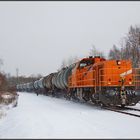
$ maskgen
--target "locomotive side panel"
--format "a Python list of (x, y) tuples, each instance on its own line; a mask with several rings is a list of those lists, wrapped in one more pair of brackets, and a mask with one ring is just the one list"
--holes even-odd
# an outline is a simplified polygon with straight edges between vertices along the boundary
[[(121, 80), (123, 79), (125, 80), (124, 83), (125, 86), (131, 86), (132, 82), (131, 83), (132, 79), (132, 66), (130, 61), (126, 61), (122, 60), (123, 61), (108, 60), (110, 61), (107, 61), (102, 64), (102, 68), (99, 71), (99, 80), (100, 78), (99, 82), (101, 86), (121, 86)], [(119, 64), (116, 63), (120, 62), (119, 63)]]

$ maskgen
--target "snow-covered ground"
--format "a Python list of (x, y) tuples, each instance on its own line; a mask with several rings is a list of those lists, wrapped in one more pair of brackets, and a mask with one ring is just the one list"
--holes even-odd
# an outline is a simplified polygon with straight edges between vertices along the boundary
[[(6, 116), (0, 119), (0, 138), (140, 138), (140, 118), (135, 117), (113, 112), (96, 107), (92, 105), (84, 104), (80, 103), (76, 103), (62, 99), (40, 95), (38, 96), (32, 93), (25, 93), (19, 92), (18, 106), (16, 108), (9, 109)], [(140, 108), (140, 104), (137, 104), (137, 108)]]

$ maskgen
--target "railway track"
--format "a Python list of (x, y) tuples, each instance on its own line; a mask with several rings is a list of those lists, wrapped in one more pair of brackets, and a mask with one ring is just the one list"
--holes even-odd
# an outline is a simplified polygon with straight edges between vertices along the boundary
[(127, 107), (122, 108), (119, 106), (118, 105), (119, 108), (127, 110), (131, 110), (140, 112), (140, 109), (133, 108)]
[(126, 111), (131, 110), (135, 111), (140, 112), (140, 109), (131, 108), (127, 107), (122, 108), (117, 106), (118, 107), (102, 107), (105, 109), (109, 110), (120, 113), (132, 116), (139, 117), (140, 119), (140, 115), (132, 113), (126, 112), (124, 111), (128, 110)]
[[(140, 119), (140, 115), (138, 114), (130, 113), (125, 111), (130, 111), (130, 110), (139, 112), (140, 114), (140, 109), (133, 108), (127, 107), (123, 107), (123, 108), (120, 106), (112, 107), (102, 106), (102, 107), (99, 105), (97, 105), (95, 106), (98, 106), (102, 108), (105, 109), (109, 110), (120, 113), (132, 116), (137, 117), (139, 117)], [(91, 102), (87, 105), (89, 105), (96, 105)], [(86, 101), (86, 103), (87, 103), (87, 102)]]

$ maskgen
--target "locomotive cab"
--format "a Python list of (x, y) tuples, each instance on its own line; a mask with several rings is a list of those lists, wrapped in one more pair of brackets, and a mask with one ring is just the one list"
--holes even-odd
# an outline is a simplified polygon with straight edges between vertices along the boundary
[(83, 59), (79, 62), (78, 67), (77, 69), (81, 70), (82, 69), (95, 64), (96, 63), (103, 61), (105, 61), (105, 59), (100, 57), (101, 56), (95, 56), (94, 58), (91, 56), (88, 57), (90, 58), (85, 58)]
[(93, 64), (93, 59), (91, 58), (86, 58), (82, 59), (79, 63), (78, 70), (79, 68), (79, 70), (84, 68), (88, 66)]

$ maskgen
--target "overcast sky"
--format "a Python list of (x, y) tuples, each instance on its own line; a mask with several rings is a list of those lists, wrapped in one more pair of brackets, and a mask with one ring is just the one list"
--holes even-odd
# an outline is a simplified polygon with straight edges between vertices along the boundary
[(128, 31), (130, 26), (140, 25), (140, 2), (123, 2), (119, 1), (105, 2), (85, 2), (87, 1), (81, 2), (67, 1), (63, 2), (59, 1), (48, 2), (50, 1), (42, 2), (37, 1), (27, 2), (0, 2), (0, 58), (2, 58), (5, 64), (0, 68), (7, 73), (11, 73), (12, 75), (16, 75), (16, 68), (20, 69), (19, 70), (19, 75), (24, 75), (28, 76), (32, 74), (39, 74), (46, 75), (57, 70), (60, 66), (63, 60), (66, 59), (66, 60), (71, 56), (77, 56), (81, 58), (88, 55), (92, 45), (94, 45), (107, 56), (110, 48), (112, 48), (113, 44), (119, 45), (121, 38), (126, 35)]

